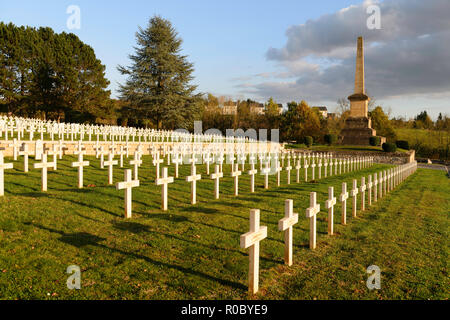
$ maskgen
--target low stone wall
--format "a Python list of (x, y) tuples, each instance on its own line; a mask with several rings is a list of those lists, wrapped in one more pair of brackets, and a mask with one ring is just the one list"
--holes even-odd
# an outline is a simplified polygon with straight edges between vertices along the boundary
[[(181, 148), (187, 145), (192, 145), (192, 143), (176, 142), (128, 142), (129, 151), (129, 155), (133, 155), (133, 154), (140, 144), (143, 152), (147, 156), (150, 152), (150, 147), (154, 147), (154, 150), (167, 151), (171, 148)], [(247, 143), (245, 146), (247, 152), (254, 152), (256, 151), (267, 152), (280, 149), (280, 145), (276, 143), (260, 144), (253, 144)], [(0, 141), (0, 151), (2, 151), (5, 157), (13, 157), (13, 147), (9, 145), (14, 141), (4, 141)], [(64, 154), (73, 155), (78, 145), (78, 141), (72, 141), (63, 141), (64, 149)], [(97, 143), (96, 141), (83, 141), (82, 145), (85, 151), (85, 155), (96, 155), (95, 147)], [(20, 150), (23, 144), (27, 144), (29, 155), (35, 155), (36, 141), (20, 141)], [(217, 143), (219, 144), (228, 151), (237, 151), (240, 145), (231, 143)], [(59, 141), (55, 140), (56, 141), (43, 141), (43, 149), (51, 152), (54, 144), (59, 145)], [(196, 142), (195, 145), (206, 149), (211, 145), (213, 151), (216, 143)], [(98, 145), (103, 147), (104, 152), (108, 153), (112, 142), (108, 142), (100, 141)], [(126, 142), (116, 142), (114, 144), (116, 148), (115, 153), (117, 154), (121, 146), (127, 146)]]

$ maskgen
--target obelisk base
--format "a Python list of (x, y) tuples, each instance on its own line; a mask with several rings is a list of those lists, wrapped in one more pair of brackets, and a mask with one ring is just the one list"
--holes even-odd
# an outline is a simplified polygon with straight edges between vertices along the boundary
[(376, 136), (376, 130), (371, 128), (371, 119), (366, 117), (362, 117), (354, 118), (356, 117), (351, 117), (346, 119), (345, 128), (341, 132), (342, 140), (342, 144), (347, 145), (369, 145), (369, 140), (371, 136)]

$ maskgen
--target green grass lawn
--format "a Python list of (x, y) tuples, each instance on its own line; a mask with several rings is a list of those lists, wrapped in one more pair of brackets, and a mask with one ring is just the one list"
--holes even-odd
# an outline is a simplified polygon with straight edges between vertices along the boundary
[[(268, 238), (261, 242), (260, 277), (260, 292), (256, 297), (269, 299), (328, 298), (345, 299), (448, 298), (448, 223), (450, 187), (443, 171), (421, 170), (357, 218), (353, 218), (348, 204), (348, 226), (340, 225), (340, 205), (335, 206), (335, 236), (328, 236), (324, 205), (328, 186), (334, 186), (337, 194), (343, 181), (350, 185), (352, 180), (389, 166), (376, 165), (369, 169), (306, 183), (295, 184), (295, 172), (291, 173), (292, 185), (286, 185), (286, 172), (282, 172), (282, 187), (276, 188), (276, 176), (270, 176), (270, 190), (263, 190), (263, 176), (257, 175), (257, 193), (249, 193), (249, 178), (247, 174), (240, 177), (240, 196), (233, 197), (233, 181), (229, 174), (229, 165), (224, 166), (226, 178), (221, 180), (221, 199), (213, 200), (213, 180), (206, 179), (204, 167), (197, 167), (204, 179), (198, 183), (198, 204), (190, 206), (190, 184), (185, 181), (190, 166), (182, 166), (179, 179), (169, 186), (169, 212), (161, 212), (160, 189), (154, 183), (154, 169), (148, 156), (143, 157), (144, 163), (140, 170), (141, 187), (133, 189), (133, 219), (124, 220), (123, 192), (107, 185), (107, 169), (99, 170), (99, 161), (93, 157), (87, 157), (93, 167), (85, 168), (85, 189), (77, 190), (77, 170), (69, 166), (74, 157), (66, 156), (58, 165), (58, 171), (49, 173), (48, 193), (40, 192), (40, 171), (31, 169), (28, 174), (22, 173), (22, 163), (16, 160), (13, 170), (5, 171), (5, 196), (0, 201), (0, 298), (5, 299), (247, 299), (248, 251), (239, 247), (239, 236), (249, 230), (249, 209), (261, 209), (261, 225), (268, 226)], [(294, 230), (294, 267), (283, 266), (283, 233), (277, 230), (278, 220), (284, 216), (284, 199), (294, 199), (294, 211), (299, 213), (299, 221)], [(312, 252), (308, 247), (309, 225), (305, 215), (310, 191), (317, 191), (322, 210), (318, 218), (318, 249)], [(370, 293), (364, 284), (367, 277), (365, 269), (373, 263), (382, 269), (382, 290)], [(68, 290), (66, 268), (77, 264), (81, 269), (81, 290)], [(115, 168), (114, 181), (123, 181), (123, 169)], [(172, 166), (168, 173), (173, 175)]]

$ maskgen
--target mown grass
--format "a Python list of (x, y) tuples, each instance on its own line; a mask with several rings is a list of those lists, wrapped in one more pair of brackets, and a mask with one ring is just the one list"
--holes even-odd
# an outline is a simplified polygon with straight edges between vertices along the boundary
[[(340, 226), (339, 205), (335, 208), (336, 237), (326, 235), (327, 222), (323, 204), (327, 197), (327, 186), (334, 186), (337, 194), (343, 181), (350, 185), (351, 180), (387, 167), (381, 164), (362, 171), (325, 178), (317, 182), (295, 184), (295, 172), (291, 172), (293, 184), (286, 185), (286, 171), (282, 175), (282, 187), (276, 188), (276, 176), (270, 176), (270, 190), (263, 190), (263, 176), (257, 175), (257, 193), (249, 193), (249, 175), (240, 177), (240, 196), (233, 197), (233, 181), (229, 174), (229, 165), (224, 165), (225, 177), (221, 182), (221, 199), (213, 200), (213, 181), (206, 178), (204, 165), (197, 168), (204, 178), (198, 183), (198, 204), (190, 206), (190, 184), (185, 181), (190, 166), (182, 166), (179, 179), (169, 186), (169, 212), (161, 212), (160, 188), (154, 185), (155, 171), (148, 156), (143, 157), (144, 162), (139, 171), (141, 186), (133, 190), (133, 219), (123, 219), (123, 192), (107, 185), (107, 169), (101, 170), (97, 159), (90, 156), (91, 166), (85, 170), (85, 189), (76, 189), (77, 173), (69, 164), (76, 158), (67, 155), (58, 165), (58, 170), (49, 174), (48, 193), (40, 192), (40, 171), (32, 169), (28, 174), (22, 173), (22, 162), (16, 161), (13, 169), (5, 172), (5, 196), (0, 201), (0, 298), (6, 299), (247, 299), (248, 251), (239, 248), (239, 236), (249, 230), (249, 209), (261, 208), (261, 225), (268, 225), (268, 238), (261, 243), (261, 291), (256, 298), (285, 299), (308, 298), (443, 298), (448, 296), (447, 258), (449, 182), (443, 173), (420, 169), (417, 174), (356, 219), (349, 217), (347, 226)], [(277, 230), (278, 220), (284, 216), (284, 199), (294, 199), (294, 210), (300, 214), (300, 220), (294, 231), (295, 266), (288, 268), (283, 265), (283, 234)], [(318, 250), (308, 250), (309, 223), (304, 215), (311, 191), (316, 191), (322, 207), (318, 220)], [(365, 267), (376, 263), (382, 270), (382, 290), (372, 293), (365, 286)], [(82, 290), (68, 290), (66, 268), (71, 265), (81, 266)], [(123, 181), (123, 169), (114, 168), (114, 181)], [(172, 166), (168, 173), (173, 175)]]

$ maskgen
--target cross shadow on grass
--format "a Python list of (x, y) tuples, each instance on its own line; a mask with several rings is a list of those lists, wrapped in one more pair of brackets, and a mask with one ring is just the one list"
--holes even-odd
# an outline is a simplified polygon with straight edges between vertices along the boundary
[(149, 226), (134, 222), (121, 221), (119, 222), (114, 222), (113, 224), (114, 228), (119, 229), (117, 230), (127, 231), (135, 234), (139, 234), (145, 232), (149, 232)]
[(153, 219), (158, 219), (170, 221), (175, 222), (185, 222), (190, 220), (186, 217), (180, 215), (176, 215), (165, 212), (161, 213), (140, 213), (148, 218)]
[(83, 232), (75, 233), (66, 233), (62, 231), (54, 229), (37, 224), (32, 224), (36, 227), (54, 233), (60, 234), (61, 236), (58, 240), (65, 243), (79, 247), (90, 245), (110, 251), (116, 252), (123, 255), (128, 256), (134, 259), (141, 259), (160, 268), (163, 267), (177, 270), (184, 273), (204, 278), (204, 279), (217, 282), (222, 285), (246, 291), (247, 287), (241, 283), (224, 279), (185, 267), (155, 260), (143, 255), (124, 251), (117, 248), (112, 248), (100, 243), (98, 243), (107, 239), (102, 238), (95, 235)]
[(194, 212), (208, 214), (215, 214), (219, 213), (219, 210), (214, 208), (209, 208), (201, 206), (191, 206), (181, 209), (181, 211), (188, 212)]

